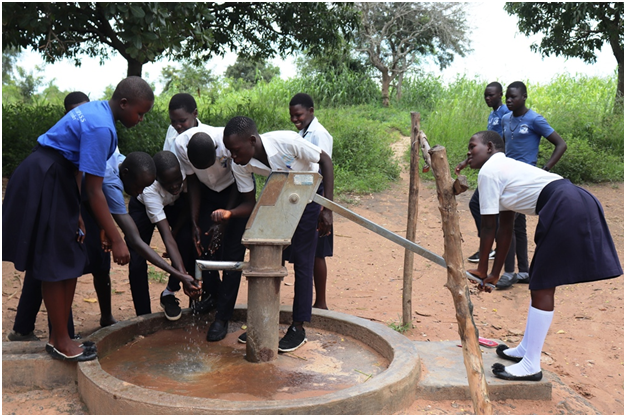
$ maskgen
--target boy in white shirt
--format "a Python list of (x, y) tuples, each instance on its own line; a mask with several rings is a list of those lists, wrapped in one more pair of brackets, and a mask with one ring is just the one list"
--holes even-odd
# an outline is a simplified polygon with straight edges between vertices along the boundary
[[(237, 186), (242, 195), (243, 202), (227, 214), (234, 216), (249, 216), (255, 204), (255, 189), (253, 174), (267, 176), (273, 171), (319, 171), (319, 166), (325, 185), (325, 198), (333, 201), (333, 166), (330, 156), (318, 147), (304, 140), (293, 131), (276, 131), (259, 135), (254, 121), (247, 117), (238, 116), (229, 121), (225, 129), (223, 142), (229, 151), (234, 162), (233, 170)], [(330, 232), (333, 220), (331, 210), (325, 209), (321, 212), (321, 206), (315, 203), (308, 203), (291, 241), (289, 248), (285, 250), (283, 259), (287, 259), (293, 264), (295, 273), (295, 293), (293, 303), (293, 321), (286, 334), (279, 342), (278, 351), (283, 352), (294, 351), (307, 341), (302, 323), (311, 321), (314, 258), (318, 234), (326, 235)], [(240, 342), (246, 342), (246, 332), (238, 338)]]
[[(240, 261), (244, 260), (245, 248), (241, 242), (248, 216), (229, 217), (217, 213), (225, 209), (230, 209), (240, 203), (240, 195), (236, 187), (232, 171), (232, 161), (229, 152), (223, 144), (223, 127), (213, 127), (206, 124), (200, 124), (181, 133), (175, 138), (174, 149), (187, 178), (193, 240), (197, 257), (228, 261)], [(228, 334), (228, 322), (232, 316), (240, 284), (241, 271), (224, 271), (221, 280), (217, 271), (207, 271), (203, 277), (204, 290), (215, 298), (217, 311), (214, 321), (209, 328), (206, 341), (219, 341)], [(215, 239), (222, 238), (219, 249), (215, 249)]]
[[(320, 123), (314, 114), (314, 106), (312, 98), (308, 94), (302, 93), (297, 93), (291, 100), (289, 104), (290, 119), (299, 131), (299, 135), (309, 142), (318, 146), (332, 158), (333, 138), (328, 132)], [(314, 264), (314, 284), (316, 295), (315, 301), (313, 305), (314, 308), (328, 309), (326, 295), (327, 270), (326, 257), (333, 256), (333, 231), (329, 234), (324, 236), (319, 235), (316, 250)], [(324, 183), (321, 183), (321, 188), (320, 193), (323, 194)]]

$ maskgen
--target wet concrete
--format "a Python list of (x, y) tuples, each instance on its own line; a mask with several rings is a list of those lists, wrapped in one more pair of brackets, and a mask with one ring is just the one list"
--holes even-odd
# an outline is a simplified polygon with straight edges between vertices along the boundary
[[(306, 325), (308, 343), (293, 353), (279, 355), (274, 362), (251, 363), (242, 358), (246, 348), (236, 342), (246, 315), (246, 309), (239, 307), (235, 312), (228, 336), (219, 343), (207, 343), (204, 338), (209, 322), (206, 318), (200, 324), (187, 311), (178, 322), (168, 322), (161, 313), (136, 318), (99, 331), (91, 337), (98, 345), (100, 360), (78, 364), (78, 387), (81, 397), (92, 415), (116, 413), (185, 414), (199, 413), (232, 414), (391, 414), (406, 408), (414, 401), (414, 390), (420, 374), (420, 360), (411, 341), (383, 325), (337, 312), (315, 310), (312, 323)], [(282, 307), (279, 319), (283, 331), (292, 319), (289, 307)], [(141, 355), (152, 355), (142, 363)], [(157, 346), (149, 351), (149, 343)]]
[[(195, 325), (177, 329), (163, 330), (147, 336), (141, 336), (99, 360), (102, 369), (117, 378), (141, 387), (180, 395), (214, 399), (246, 400), (291, 400), (323, 395), (348, 388), (367, 381), (387, 369), (388, 361), (366, 345), (351, 337), (313, 328), (305, 330), (308, 342), (295, 352), (280, 354), (275, 361), (263, 363), (251, 363), (244, 359), (245, 345), (237, 342), (237, 337), (243, 332), (240, 321), (230, 324), (230, 334), (222, 341), (211, 343), (205, 341), (207, 325)], [(280, 331), (280, 337), (284, 334), (288, 326), (283, 325)]]

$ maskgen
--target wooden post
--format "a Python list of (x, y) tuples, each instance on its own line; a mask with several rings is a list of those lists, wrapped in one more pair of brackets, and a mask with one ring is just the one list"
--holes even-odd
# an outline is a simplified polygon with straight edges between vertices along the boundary
[[(410, 178), (408, 204), (406, 239), (414, 243), (416, 233), (418, 210), (419, 178), (419, 154), (420, 144), (419, 140), (420, 134), (420, 113), (416, 112), (411, 112), (410, 167)], [(414, 254), (411, 250), (406, 249), (404, 257), (403, 290), (403, 295), (402, 320), (403, 326), (411, 325), (412, 317), (412, 290)]]
[(445, 286), (449, 289), (452, 295), (455, 307), (459, 333), (461, 340), (470, 393), (475, 413), (481, 415), (491, 415), (493, 410), (489, 396), (484, 372), (481, 352), (478, 340), (479, 335), (472, 314), (473, 306), (470, 299), (470, 295), (464, 270), (461, 246), (461, 235), (456, 200), (454, 194), (453, 183), (445, 149), (444, 147), (436, 145), (429, 152), (431, 156), (432, 169), (436, 182), (437, 192), (442, 220), (442, 225), (444, 237), (444, 256), (447, 266), (447, 282)]

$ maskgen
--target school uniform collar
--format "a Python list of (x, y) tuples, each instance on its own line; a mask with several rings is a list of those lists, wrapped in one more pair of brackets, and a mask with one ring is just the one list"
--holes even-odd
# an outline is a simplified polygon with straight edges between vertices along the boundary
[(319, 124), (320, 124), (315, 116), (306, 129), (301, 131), (301, 136), (304, 137), (310, 132), (314, 132)]

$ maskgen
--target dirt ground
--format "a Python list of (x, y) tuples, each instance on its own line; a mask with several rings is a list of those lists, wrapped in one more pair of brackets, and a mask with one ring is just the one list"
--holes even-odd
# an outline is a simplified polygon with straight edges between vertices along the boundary
[[(624, 277), (607, 281), (560, 287), (557, 291), (555, 315), (543, 350), (542, 368), (558, 375), (561, 381), (553, 383), (553, 400), (546, 402), (512, 400), (492, 402), (495, 414), (624, 414)], [(335, 253), (328, 261), (328, 302), (331, 309), (386, 324), (401, 325), (402, 286), (404, 249), (335, 214)], [(445, 286), (446, 270), (416, 255), (414, 262), (413, 328), (404, 333), (409, 339), (421, 341), (459, 340), (452, 298)], [(475, 320), (482, 336), (500, 340), (515, 346), (521, 338), (529, 305), (529, 293), (527, 284), (521, 284), (487, 294), (471, 291)], [(400, 235), (405, 235), (408, 191), (408, 173), (404, 172), (400, 180), (384, 193), (341, 198), (338, 203)], [(62, 389), (21, 393), (3, 392), (3, 414), (26, 414), (35, 411), (47, 415), (88, 413), (72, 385)], [(436, 253), (443, 254), (443, 236), (434, 181), (422, 179), (420, 184), (419, 205), (416, 243)], [(624, 182), (586, 186), (602, 203), (620, 258), (624, 258)], [(91, 275), (79, 279), (73, 307), (76, 330), (85, 337), (99, 328), (99, 311)], [(23, 274), (15, 271), (10, 263), (3, 262), (2, 279), (2, 337), (12, 329)], [(112, 270), (113, 307), (115, 319), (124, 320), (134, 316), (126, 268), (115, 265)], [(474, 412), (471, 401), (416, 401), (404, 414), (470, 414)], [(477, 233), (468, 208), (472, 190), (457, 197), (465, 258), (473, 254), (478, 246)], [(292, 305), (293, 275), (291, 269), (282, 286), (282, 304)], [(158, 300), (165, 283), (151, 281), (152, 310), (160, 311)], [(35, 334), (44, 340), (48, 336), (45, 310), (38, 317)], [(532, 240), (536, 217), (528, 217), (529, 255), (535, 250)], [(247, 303), (247, 283), (243, 280), (237, 303)], [(151, 245), (160, 252), (165, 249), (156, 234)], [(465, 262), (465, 268), (471, 268), (472, 264)]]

